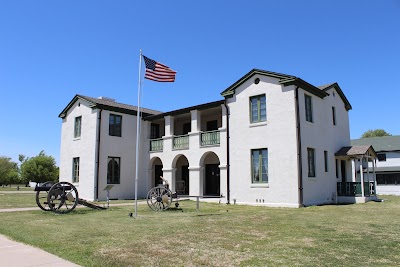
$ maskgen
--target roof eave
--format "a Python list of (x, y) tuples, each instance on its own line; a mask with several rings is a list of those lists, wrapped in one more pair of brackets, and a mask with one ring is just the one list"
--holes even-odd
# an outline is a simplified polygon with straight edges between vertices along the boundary
[(298, 86), (304, 90), (308, 92), (321, 98), (323, 98), (329, 95), (329, 94), (318, 88), (299, 78), (295, 77), (293, 78), (285, 79), (280, 81), (281, 84), (285, 86), (288, 86), (293, 85)]
[(294, 77), (289, 75), (278, 73), (266, 71), (258, 69), (253, 69), (250, 71), (222, 92), (221, 93), (222, 96), (226, 98), (232, 97), (235, 93), (235, 89), (241, 85), (246, 81), (253, 76), (258, 74), (261, 75), (272, 77), (280, 79), (285, 79), (289, 78)]
[(345, 105), (346, 110), (348, 111), (352, 109), (352, 107), (350, 103), (346, 97), (338, 84), (339, 83), (334, 83), (329, 86), (323, 89), (325, 92), (333, 87), (337, 92), (342, 99)]

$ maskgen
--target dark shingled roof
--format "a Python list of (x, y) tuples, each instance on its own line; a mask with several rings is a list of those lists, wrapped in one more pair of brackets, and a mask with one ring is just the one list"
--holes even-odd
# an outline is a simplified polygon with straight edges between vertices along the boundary
[(352, 156), (365, 155), (368, 151), (370, 148), (376, 154), (372, 146), (345, 146), (347, 147), (342, 147), (339, 151), (335, 153), (335, 156)]
[[(69, 109), (78, 99), (82, 99), (92, 104), (92, 108), (106, 109), (107, 110), (119, 112), (129, 114), (136, 115), (137, 113), (137, 106), (134, 106), (117, 102), (110, 99), (104, 98), (103, 99), (90, 97), (77, 94), (67, 106), (59, 115), (59, 117), (63, 118), (66, 114), (66, 113)], [(140, 109), (143, 115), (145, 116), (152, 115), (156, 115), (162, 113), (159, 111), (153, 110), (141, 107)]]
[(400, 135), (396, 136), (390, 136), (378, 137), (366, 138), (351, 140), (351, 144), (354, 145), (372, 145), (377, 152), (398, 151), (400, 151)]
[[(85, 96), (81, 95), (76, 95), (85, 99), (100, 105), (108, 106), (113, 107), (121, 108), (123, 109), (137, 111), (137, 106), (134, 106), (117, 102), (115, 101), (111, 101), (106, 99), (102, 99)], [(154, 115), (162, 113), (162, 112), (145, 108), (141, 107), (141, 112), (142, 112)]]

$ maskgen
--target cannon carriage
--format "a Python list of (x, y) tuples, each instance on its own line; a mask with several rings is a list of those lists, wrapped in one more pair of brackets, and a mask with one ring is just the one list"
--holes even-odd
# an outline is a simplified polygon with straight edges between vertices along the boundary
[(78, 204), (94, 209), (105, 209), (105, 208), (86, 201), (86, 200), (79, 198), (78, 191), (74, 185), (68, 182), (60, 182), (56, 183), (52, 182), (46, 182), (38, 186), (35, 187), (34, 191), (36, 191), (36, 202), (39, 208), (45, 211), (51, 211), (58, 214), (63, 214), (68, 213), (75, 209)]

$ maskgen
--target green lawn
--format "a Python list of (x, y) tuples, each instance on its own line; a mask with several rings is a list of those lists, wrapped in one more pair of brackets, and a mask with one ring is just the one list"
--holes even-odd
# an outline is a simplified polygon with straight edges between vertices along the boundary
[[(6, 186), (0, 186), (0, 194), (3, 191), (34, 191), (34, 188), (30, 187), (25, 187), (25, 185), (8, 185)], [(17, 190), (17, 187), (19, 187), (19, 190)]]
[(33, 207), (37, 206), (35, 199), (35, 193), (20, 193), (8, 192), (10, 191), (4, 192), (0, 191), (0, 209), (17, 208)]
[(69, 214), (59, 215), (49, 212), (35, 211), (0, 213), (0, 233), (19, 241), (39, 247), (83, 266), (398, 266), (400, 261), (400, 197), (384, 196), (385, 202), (335, 206), (318, 206), (298, 209), (253, 207), (247, 206), (201, 203), (199, 212), (195, 212), (195, 202), (185, 201), (181, 202), (182, 211), (176, 210), (161, 212), (150, 211), (147, 205), (139, 205), (139, 218), (135, 219), (128, 216), (128, 212), (133, 212), (133, 207), (114, 207), (105, 211), (96, 211), (88, 209), (76, 209)]

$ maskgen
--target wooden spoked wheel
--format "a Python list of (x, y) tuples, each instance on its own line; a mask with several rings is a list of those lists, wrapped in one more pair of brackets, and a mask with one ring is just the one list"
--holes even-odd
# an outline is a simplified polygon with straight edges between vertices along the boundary
[(78, 203), (78, 192), (75, 186), (70, 183), (66, 182), (58, 182), (51, 187), (48, 193), (47, 198), (47, 202), (50, 210), (56, 213), (63, 214), (71, 212), (75, 208)]
[(155, 211), (161, 211), (166, 210), (171, 206), (172, 202), (172, 194), (171, 190), (163, 186), (153, 187), (148, 193), (147, 198), (147, 203), (150, 208)]
[[(37, 191), (36, 194), (36, 202), (39, 208), (45, 211), (49, 211), (51, 210), (49, 206), (47, 201), (48, 191)], [(54, 184), (54, 182), (51, 182), (49, 181), (42, 184), (40, 185), (43, 187), (49, 187), (49, 190)]]

